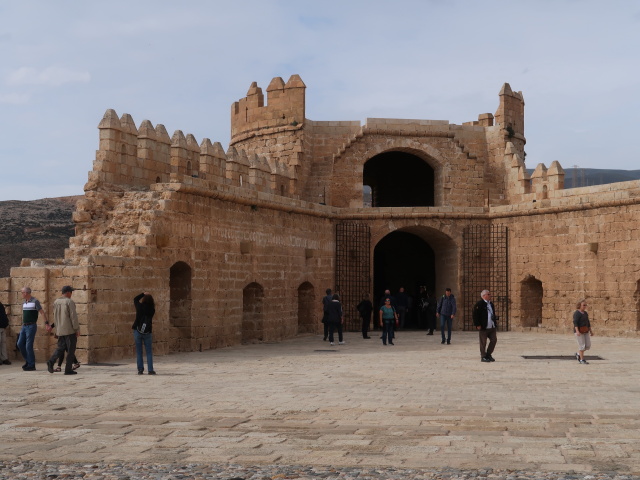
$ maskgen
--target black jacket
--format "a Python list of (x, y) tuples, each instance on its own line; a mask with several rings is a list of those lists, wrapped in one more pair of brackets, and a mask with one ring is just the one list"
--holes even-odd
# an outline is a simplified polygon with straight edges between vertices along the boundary
[(343, 312), (341, 302), (333, 300), (328, 304), (327, 311), (327, 323), (340, 324), (342, 320)]
[[(488, 319), (488, 315), (487, 302), (483, 299), (478, 301), (473, 308), (472, 315), (474, 326), (480, 326), (483, 331), (487, 328)], [(493, 320), (497, 328), (497, 322), (498, 318), (495, 314), (495, 307), (493, 303), (489, 302), (491, 306), (494, 316)]]
[(6, 312), (5, 307), (0, 301), (0, 328), (6, 328), (8, 327), (9, 321)]
[(136, 296), (133, 301), (136, 309), (136, 318), (132, 326), (132, 329), (137, 329), (138, 326), (146, 322), (147, 326), (146, 333), (152, 333), (152, 319), (155, 313), (155, 306), (145, 303), (141, 303), (140, 301), (144, 295), (144, 292)]

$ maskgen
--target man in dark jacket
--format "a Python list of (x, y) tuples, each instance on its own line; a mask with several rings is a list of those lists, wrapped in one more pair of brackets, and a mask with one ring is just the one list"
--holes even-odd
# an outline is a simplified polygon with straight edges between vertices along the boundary
[[(456, 300), (452, 292), (451, 288), (446, 288), (445, 293), (438, 302), (436, 312), (436, 316), (440, 319), (440, 323), (442, 340), (442, 344), (446, 343), (451, 344), (451, 333), (453, 320), (457, 311), (456, 304)], [(445, 325), (447, 328), (447, 335), (445, 339)]]
[[(491, 293), (487, 290), (482, 290), (481, 295), (482, 299), (475, 304), (472, 314), (473, 322), (479, 332), (479, 338), (481, 358), (481, 362), (491, 362), (495, 361), (491, 354), (494, 350), (497, 342), (497, 334), (496, 336), (498, 318), (495, 314), (495, 309), (491, 299)], [(488, 348), (486, 347), (487, 339), (489, 340), (489, 344)]]
[(363, 299), (356, 307), (360, 315), (362, 323), (362, 335), (364, 339), (368, 339), (372, 338), (368, 335), (369, 326), (371, 322), (371, 315), (373, 310), (373, 306), (370, 300), (369, 294), (365, 294)]

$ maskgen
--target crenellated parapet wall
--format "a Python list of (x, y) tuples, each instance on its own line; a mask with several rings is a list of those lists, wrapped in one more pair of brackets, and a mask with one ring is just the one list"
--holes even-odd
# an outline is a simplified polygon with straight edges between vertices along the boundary
[(543, 163), (538, 164), (533, 173), (529, 175), (523, 157), (512, 142), (507, 142), (504, 153), (504, 163), (510, 167), (508, 171), (509, 197), (511, 203), (529, 203), (549, 199), (557, 196), (559, 191), (564, 190), (564, 181), (565, 173), (562, 167), (558, 161), (553, 161), (548, 169)]
[(305, 94), (306, 86), (299, 75), (292, 75), (285, 85), (281, 77), (274, 77), (267, 88), (267, 104), (265, 105), (263, 92), (256, 82), (252, 83), (245, 97), (232, 104), (231, 113), (231, 144), (239, 140), (258, 131), (291, 126), (301, 125), (305, 119)]
[(100, 132), (100, 145), (85, 188), (86, 192), (116, 189), (127, 190), (148, 190), (153, 184), (169, 182), (173, 178), (198, 178), (207, 181), (212, 189), (219, 185), (231, 185), (277, 195), (295, 196), (296, 181), (294, 169), (282, 164), (275, 159), (270, 162), (260, 154), (233, 147), (226, 154), (219, 142), (212, 143), (207, 137), (199, 144), (194, 136), (178, 130), (170, 137), (162, 123), (155, 126), (148, 120), (144, 120), (138, 129), (130, 114), (124, 114), (119, 118), (114, 110), (107, 110), (98, 127)]

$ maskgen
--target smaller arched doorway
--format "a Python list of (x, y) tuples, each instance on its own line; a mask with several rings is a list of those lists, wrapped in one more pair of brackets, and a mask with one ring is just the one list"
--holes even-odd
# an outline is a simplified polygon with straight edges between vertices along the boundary
[(299, 286), (298, 291), (298, 334), (309, 333), (315, 333), (316, 323), (314, 320), (315, 294), (313, 285), (308, 282), (304, 282)]
[(521, 283), (521, 300), (520, 315), (522, 327), (541, 327), (543, 324), (543, 287), (542, 282), (529, 274)]
[(260, 284), (253, 282), (246, 286), (243, 290), (243, 305), (242, 328), (242, 343), (255, 343), (263, 341), (264, 330), (263, 319), (263, 306), (264, 292), (263, 288)]

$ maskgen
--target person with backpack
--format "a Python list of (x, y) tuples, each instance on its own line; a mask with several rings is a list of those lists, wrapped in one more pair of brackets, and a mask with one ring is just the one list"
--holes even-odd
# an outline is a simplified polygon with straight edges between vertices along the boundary
[(155, 375), (156, 373), (153, 367), (152, 340), (152, 320), (155, 313), (155, 307), (154, 300), (149, 292), (145, 292), (136, 296), (133, 301), (136, 311), (136, 317), (132, 326), (136, 350), (138, 375), (144, 374), (144, 368), (142, 352), (143, 344), (146, 353), (148, 374)]
[[(446, 288), (445, 293), (438, 302), (436, 310), (436, 315), (440, 320), (440, 325), (442, 344), (445, 344), (445, 340), (447, 344), (451, 344), (451, 333), (453, 321), (457, 310), (456, 305), (456, 300), (452, 292), (451, 288)], [(445, 324), (447, 328), (447, 336), (445, 337)]]

